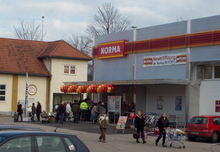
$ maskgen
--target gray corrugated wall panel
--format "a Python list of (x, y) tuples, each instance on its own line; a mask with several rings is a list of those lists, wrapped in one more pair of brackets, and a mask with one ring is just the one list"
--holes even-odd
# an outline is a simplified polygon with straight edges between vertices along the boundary
[(119, 80), (132, 80), (133, 76), (133, 57), (132, 55), (128, 55), (128, 56), (120, 58), (103, 59), (103, 60), (94, 59), (95, 65), (94, 70), (95, 74), (94, 77), (94, 81), (102, 81)]
[(186, 64), (180, 65), (176, 65), (158, 66), (151, 66), (143, 67), (143, 58), (149, 56), (167, 55), (170, 54), (177, 54), (186, 53), (186, 49), (180, 49), (176, 50), (171, 50), (154, 52), (150, 52), (146, 53), (136, 54), (136, 80), (151, 79), (178, 79), (185, 80), (186, 78), (186, 74), (187, 66)]
[(131, 30), (127, 31), (125, 31), (116, 33), (108, 34), (104, 35), (96, 36), (95, 46), (98, 46), (99, 43), (104, 43), (109, 42), (122, 40), (133, 41), (133, 31)]
[(178, 22), (167, 24), (154, 26), (150, 27), (142, 28), (138, 29), (137, 36), (137, 40), (141, 40), (157, 38), (171, 36), (185, 34), (187, 33), (187, 22), (185, 21), (181, 21), (183, 22)]
[(220, 61), (220, 45), (216, 45), (214, 46), (209, 46), (199, 47), (191, 48), (191, 60), (189, 61), (194, 62), (200, 62), (215, 61)]
[(194, 33), (198, 32), (207, 31), (213, 30), (220, 29), (220, 15), (216, 16), (208, 17), (205, 18), (195, 19), (191, 21), (191, 32)]

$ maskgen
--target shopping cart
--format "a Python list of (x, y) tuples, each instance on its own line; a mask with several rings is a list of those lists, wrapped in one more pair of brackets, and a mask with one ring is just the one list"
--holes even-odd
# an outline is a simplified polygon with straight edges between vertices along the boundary
[(185, 145), (182, 141), (181, 143), (182, 139), (182, 136), (183, 138), (184, 132), (182, 130), (176, 129), (166, 129), (166, 133), (167, 137), (166, 145), (169, 141), (170, 143), (170, 147), (172, 147), (173, 143), (178, 145), (179, 147), (179, 149), (184, 148), (185, 148)]

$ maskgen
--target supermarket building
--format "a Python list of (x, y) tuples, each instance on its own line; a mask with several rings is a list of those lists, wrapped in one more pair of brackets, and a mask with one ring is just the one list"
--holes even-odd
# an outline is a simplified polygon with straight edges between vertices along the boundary
[[(122, 103), (128, 104), (134, 102), (136, 111), (140, 110), (147, 113), (161, 113), (165, 112), (173, 114), (179, 114), (184, 116), (185, 122), (195, 115), (220, 115), (220, 105), (218, 104), (220, 99), (220, 16), (213, 16), (211, 17), (202, 18), (143, 28), (135, 28), (131, 30), (106, 35), (96, 36), (93, 51), (94, 75), (94, 79), (93, 83), (115, 84), (116, 88), (115, 92), (109, 95), (118, 95), (122, 97)], [(108, 94), (102, 94), (99, 100), (106, 101)]]

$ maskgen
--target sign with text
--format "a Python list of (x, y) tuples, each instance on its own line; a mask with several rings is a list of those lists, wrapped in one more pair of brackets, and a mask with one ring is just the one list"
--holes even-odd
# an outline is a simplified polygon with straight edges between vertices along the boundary
[(220, 112), (220, 100), (216, 100), (215, 103), (216, 101), (215, 106), (215, 112)]
[(120, 116), (118, 120), (118, 122), (116, 126), (116, 129), (125, 129), (128, 118), (127, 116)]
[(120, 57), (124, 57), (125, 55), (125, 44), (126, 40), (120, 40), (122, 41), (117, 41), (105, 43), (102, 43), (98, 45), (98, 59), (113, 58)]
[(186, 64), (187, 59), (187, 55), (185, 54), (175, 54), (173, 55), (166, 55), (154, 56), (150, 56), (144, 57), (143, 62), (143, 67), (152, 66), (160, 66), (169, 65), (182, 64)]
[(108, 96), (108, 112), (119, 112), (120, 114), (121, 110), (121, 96)]

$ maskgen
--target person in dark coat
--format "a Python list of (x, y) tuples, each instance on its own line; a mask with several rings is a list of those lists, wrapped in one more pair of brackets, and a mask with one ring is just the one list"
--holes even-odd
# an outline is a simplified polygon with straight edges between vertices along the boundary
[(39, 101), (38, 100), (37, 105), (36, 112), (38, 121), (40, 121), (40, 115), (42, 110), (41, 109), (41, 105)]
[[(137, 130), (137, 133), (140, 134), (141, 132), (141, 137), (143, 141), (143, 143), (146, 143), (144, 135), (145, 120), (145, 116), (141, 114), (141, 110), (140, 112), (139, 110), (135, 118), (135, 130)], [(137, 137), (136, 142), (139, 143), (139, 139)]]
[(78, 123), (79, 117), (80, 107), (78, 103), (78, 101), (74, 101), (76, 102), (72, 105), (72, 110), (74, 119), (74, 123)]
[(166, 133), (165, 129), (167, 128), (169, 124), (169, 119), (168, 121), (166, 113), (163, 113), (163, 116), (160, 117), (157, 123), (156, 127), (159, 128), (160, 134), (159, 132), (159, 136), (155, 142), (156, 146), (157, 146), (159, 141), (162, 137), (163, 135), (163, 139), (162, 146), (165, 147), (166, 147), (165, 142), (166, 137)]
[(60, 117), (60, 124), (63, 124), (64, 117), (65, 113), (65, 109), (64, 102), (62, 102), (59, 106), (57, 110), (57, 112)]
[(22, 105), (21, 106), (20, 102), (18, 102), (17, 109), (18, 114), (17, 117), (18, 121), (19, 119), (19, 115), (21, 119), (21, 123), (23, 121), (22, 114), (23, 114)]
[(36, 113), (36, 108), (34, 103), (32, 103), (32, 109), (31, 107), (32, 111), (32, 115), (31, 119), (33, 122), (34, 120), (35, 122), (34, 117)]

